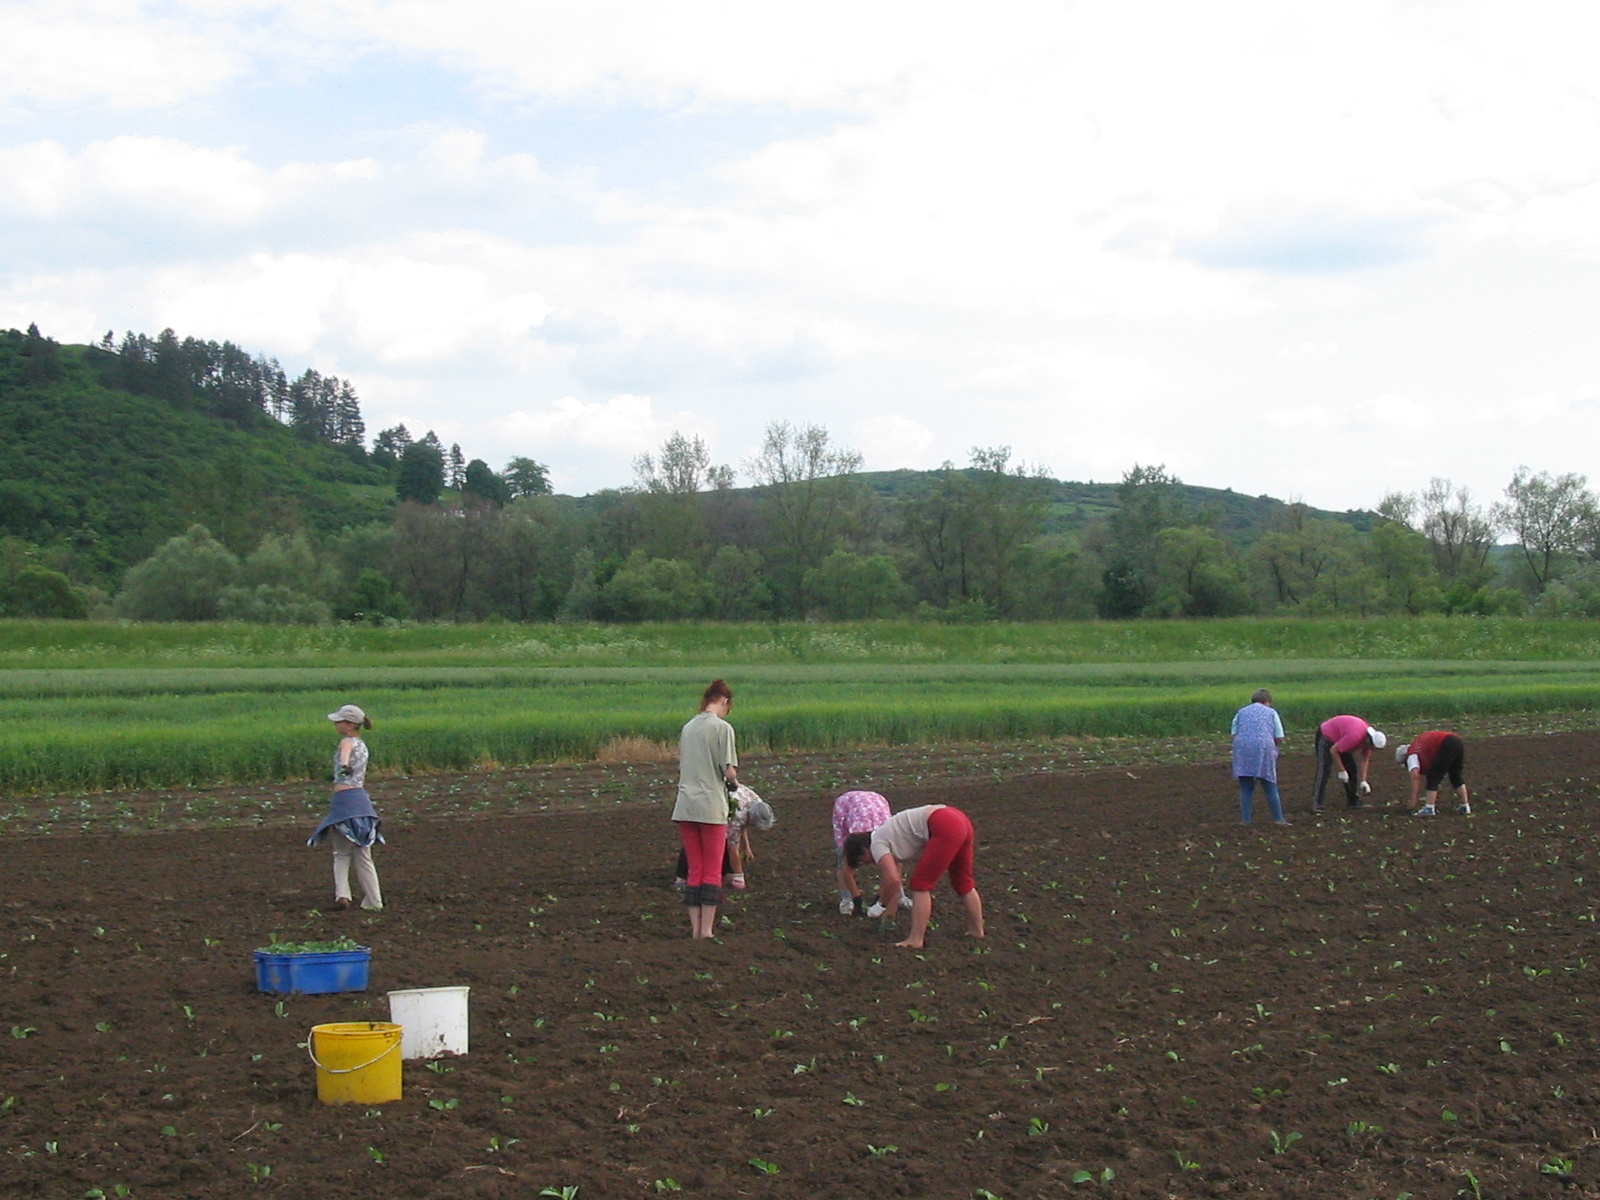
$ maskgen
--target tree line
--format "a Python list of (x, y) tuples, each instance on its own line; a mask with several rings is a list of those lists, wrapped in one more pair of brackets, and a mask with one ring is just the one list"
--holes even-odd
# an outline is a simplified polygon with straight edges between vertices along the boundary
[(1281, 506), (1267, 528), (1244, 533), (1225, 528), (1218, 512), (1188, 502), (1182, 482), (1161, 467), (1135, 466), (1124, 475), (1109, 513), (1076, 528), (1061, 522), (1053, 479), (1013, 459), (1008, 447), (975, 448), (965, 466), (947, 463), (891, 496), (866, 486), (859, 453), (837, 446), (826, 427), (778, 422), (769, 427), (742, 489), (731, 466), (715, 464), (704, 440), (677, 434), (635, 462), (633, 484), (580, 498), (553, 496), (541, 465), (515, 458), (497, 473), (481, 461), (455, 463), (435, 438), (386, 431), (373, 453), (393, 463), (400, 498), (392, 518), (315, 542), (302, 534), (268, 536), (248, 554), (235, 554), (198, 525), (131, 570), (113, 605), (118, 614), (136, 619), (634, 621), (852, 619), (906, 616), (945, 621), (1203, 617), (1280, 613), (1600, 616), (1600, 508), (1583, 477), (1519, 471), (1500, 500), (1486, 507), (1446, 480), (1384, 499), (1365, 527), (1294, 504)]
[(88, 347), (60, 347), (33, 328), (0, 333), (0, 416), (7, 458), (0, 503), (0, 615), (118, 615), (134, 619), (595, 621), (871, 618), (908, 615), (939, 620), (1204, 617), (1247, 614), (1522, 613), (1600, 616), (1600, 516), (1585, 477), (1519, 470), (1498, 500), (1485, 506), (1447, 480), (1383, 499), (1375, 512), (1338, 514), (1186, 487), (1161, 466), (1134, 465), (1115, 488), (1059, 483), (1000, 447), (974, 447), (965, 465), (875, 477), (821, 425), (776, 422), (741, 470), (716, 462), (704, 440), (677, 434), (635, 461), (632, 484), (582, 497), (553, 496), (547, 468), (524, 456), (495, 467), (400, 425), (380, 431), (368, 445), (358, 397), (348, 381), (309, 369), (292, 380), (276, 361), (222, 341), (130, 334)]

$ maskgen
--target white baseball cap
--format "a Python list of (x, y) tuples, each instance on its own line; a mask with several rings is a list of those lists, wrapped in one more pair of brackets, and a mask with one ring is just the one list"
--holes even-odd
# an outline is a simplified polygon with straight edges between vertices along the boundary
[(1383, 749), (1387, 744), (1387, 736), (1380, 730), (1369, 726), (1369, 734), (1372, 744), (1375, 749)]
[(347, 704), (327, 716), (329, 720), (335, 722), (348, 722), (360, 725), (366, 721), (366, 715), (362, 709), (352, 704)]

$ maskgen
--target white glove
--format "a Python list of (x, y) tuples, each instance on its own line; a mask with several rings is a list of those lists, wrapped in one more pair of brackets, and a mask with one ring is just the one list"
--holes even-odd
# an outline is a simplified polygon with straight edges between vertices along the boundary
[(909, 894), (902, 892), (900, 899), (900, 908), (909, 910), (913, 907), (913, 903)]
[(1371, 793), (1372, 789), (1370, 783), (1366, 781), (1362, 781), (1359, 786), (1358, 791), (1360, 795), (1367, 795)]
[(886, 910), (885, 906), (880, 902), (875, 902), (872, 906), (867, 909), (867, 916), (874, 918), (880, 918), (885, 914)]
[(1345, 771), (1340, 771), (1337, 775), (1338, 781), (1341, 783), (1347, 783), (1349, 780), (1349, 774)]

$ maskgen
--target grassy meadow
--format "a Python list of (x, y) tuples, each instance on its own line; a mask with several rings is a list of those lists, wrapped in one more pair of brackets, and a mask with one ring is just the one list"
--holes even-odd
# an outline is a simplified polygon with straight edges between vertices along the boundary
[(754, 751), (1062, 736), (1174, 736), (1225, 733), (1230, 715), (1258, 685), (1272, 687), (1288, 727), (1302, 731), (1331, 712), (1356, 711), (1380, 723), (1474, 715), (1600, 709), (1600, 622), (1457, 621), (1239, 621), (950, 626), (905, 623), (775, 626), (514, 626), (292, 629), (218, 625), (154, 626), (0, 622), (0, 791), (25, 793), (320, 777), (333, 745), (325, 714), (348, 700), (364, 705), (378, 724), (369, 741), (381, 770), (402, 771), (586, 759), (614, 737), (672, 740), (710, 676), (723, 675), (735, 685), (741, 746)]
[(692, 666), (706, 668), (813, 663), (1001, 663), (1066, 664), (1346, 658), (1457, 661), (1600, 661), (1600, 621), (1425, 617), (1359, 619), (1261, 618), (1167, 621), (941, 624), (905, 621), (804, 624), (726, 623), (635, 625), (436, 625), (288, 627), (218, 623), (150, 624), (0, 620), (0, 671), (35, 669), (240, 667)]

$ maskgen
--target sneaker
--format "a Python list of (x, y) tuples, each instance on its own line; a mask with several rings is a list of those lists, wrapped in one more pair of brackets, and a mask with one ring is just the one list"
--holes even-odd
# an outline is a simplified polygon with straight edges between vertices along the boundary
[(343, 911), (350, 910), (353, 906), (353, 900), (350, 898), (336, 898), (334, 902), (334, 908)]
[(1292, 823), (1288, 818), (1275, 820), (1274, 823), (1283, 826), (1291, 825)]
[(1457, 811), (1459, 814), (1466, 815), (1471, 815), (1471, 808), (1470, 803), (1463, 802), (1458, 806)]
[(1436, 815), (1436, 810), (1434, 805), (1426, 805), (1415, 811), (1413, 815), (1419, 817), (1432, 817)]
[(1320, 805), (1314, 805), (1311, 810), (1312, 815), (1319, 816), (1323, 814), (1323, 807)]

